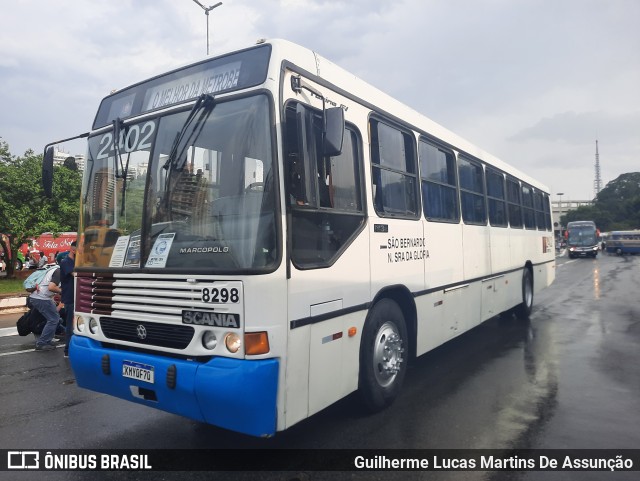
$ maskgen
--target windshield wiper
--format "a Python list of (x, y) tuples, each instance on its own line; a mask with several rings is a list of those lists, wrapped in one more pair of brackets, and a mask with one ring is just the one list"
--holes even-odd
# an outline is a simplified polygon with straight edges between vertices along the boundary
[[(122, 139), (126, 139), (128, 127), (125, 126), (123, 120), (119, 117), (113, 120), (115, 160), (114, 159), (115, 166), (115, 177), (116, 179), (120, 177), (123, 179), (122, 192), (121, 212), (121, 216), (124, 215), (126, 204), (126, 193), (128, 170), (130, 160), (131, 152), (127, 152), (126, 164), (123, 163), (122, 157), (122, 153), (120, 149), (120, 133), (123, 132)], [(118, 171), (118, 163), (120, 164), (121, 172), (119, 175)]]
[(117, 178), (121, 177), (118, 171), (118, 162), (122, 171), (122, 176), (125, 177), (125, 168), (122, 161), (122, 157), (120, 149), (120, 134), (123, 129), (126, 136), (126, 128), (122, 119), (118, 117), (112, 121), (113, 128), (115, 159), (115, 177)]
[[(169, 156), (163, 167), (168, 170), (170, 166), (175, 170), (181, 170), (186, 160), (182, 160), (188, 145), (190, 145), (192, 138), (197, 138), (204, 126), (204, 123), (212, 111), (215, 105), (215, 98), (209, 94), (202, 94), (195, 103), (181, 129), (176, 135)], [(190, 132), (188, 138), (184, 140), (185, 136), (188, 131)], [(194, 123), (193, 123), (198, 113), (201, 114)], [(193, 122), (191, 130), (189, 128)], [(182, 144), (182, 149), (178, 149)]]

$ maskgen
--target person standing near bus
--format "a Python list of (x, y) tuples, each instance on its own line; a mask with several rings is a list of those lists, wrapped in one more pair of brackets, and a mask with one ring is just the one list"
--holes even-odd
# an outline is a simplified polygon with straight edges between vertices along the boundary
[(68, 254), (60, 261), (61, 297), (61, 301), (64, 305), (65, 309), (65, 340), (64, 357), (68, 359), (69, 353), (69, 347), (73, 333), (74, 299), (74, 278), (73, 274), (75, 263), (76, 241), (72, 241)]
[(31, 307), (43, 315), (47, 321), (39, 338), (37, 339), (35, 347), (36, 351), (50, 351), (56, 348), (53, 340), (60, 318), (53, 297), (56, 294), (61, 293), (60, 282), (60, 269), (56, 266), (46, 273), (41, 284), (37, 285), (36, 290), (30, 294), (29, 299)]

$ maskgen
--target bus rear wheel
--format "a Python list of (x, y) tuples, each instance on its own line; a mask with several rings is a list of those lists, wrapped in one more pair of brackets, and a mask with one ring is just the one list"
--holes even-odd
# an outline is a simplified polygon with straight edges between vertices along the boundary
[(405, 320), (401, 310), (397, 303), (389, 299), (384, 299), (375, 304), (370, 312), (365, 324), (362, 337), (360, 352), (359, 392), (363, 402), (370, 412), (377, 412), (391, 405), (397, 396), (403, 383), (407, 367), (407, 330)]
[(522, 285), (522, 303), (518, 305), (514, 308), (514, 312), (517, 318), (524, 320), (528, 319), (532, 311), (533, 305), (533, 277), (530, 268), (525, 268), (523, 272)]

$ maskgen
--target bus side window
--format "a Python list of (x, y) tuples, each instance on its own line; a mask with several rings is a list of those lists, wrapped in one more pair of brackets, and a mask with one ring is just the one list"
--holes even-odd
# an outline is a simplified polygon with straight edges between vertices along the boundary
[[(324, 157), (320, 149), (322, 137), (322, 113), (291, 103), (286, 110), (285, 142), (284, 149), (286, 156), (285, 174), (288, 203), (291, 210), (292, 244), (292, 262), (299, 268), (317, 268), (329, 266), (348, 245), (364, 222), (358, 137), (354, 131), (347, 127), (342, 153), (335, 157)], [(302, 109), (304, 118), (300, 118)]]
[(373, 118), (370, 122), (372, 171), (372, 177), (374, 196), (374, 205), (379, 216), (391, 216), (403, 218), (415, 219), (419, 217), (418, 184), (415, 148), (412, 135)]
[(431, 221), (450, 222), (458, 222), (460, 216), (458, 206), (458, 202), (455, 158), (452, 152), (420, 139), (419, 146), (419, 153), (421, 172), (423, 207), (425, 218)]

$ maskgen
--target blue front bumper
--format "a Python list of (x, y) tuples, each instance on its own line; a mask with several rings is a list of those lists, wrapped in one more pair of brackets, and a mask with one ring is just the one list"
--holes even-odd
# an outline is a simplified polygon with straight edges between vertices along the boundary
[[(275, 434), (277, 414), (276, 403), (279, 362), (275, 359), (250, 361), (219, 357), (215, 357), (205, 363), (165, 357), (158, 355), (104, 348), (100, 343), (86, 337), (74, 335), (71, 340), (70, 359), (78, 386), (95, 391), (104, 393), (231, 430), (255, 436), (267, 436)], [(150, 383), (122, 377), (122, 367), (125, 360), (154, 366), (155, 383)], [(175, 372), (175, 382), (171, 381)]]

